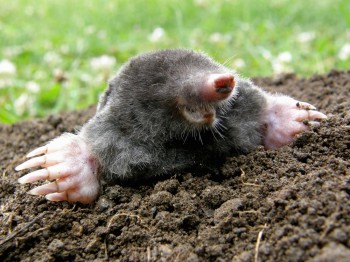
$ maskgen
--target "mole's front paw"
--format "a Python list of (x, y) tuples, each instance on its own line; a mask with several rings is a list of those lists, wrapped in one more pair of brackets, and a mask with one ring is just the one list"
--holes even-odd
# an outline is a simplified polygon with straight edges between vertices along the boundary
[(264, 136), (263, 141), (265, 148), (270, 149), (277, 148), (292, 142), (294, 136), (308, 129), (308, 125), (304, 124), (304, 120), (309, 120), (311, 124), (318, 123), (314, 120), (328, 118), (323, 113), (316, 111), (315, 107), (307, 103), (298, 101), (286, 96), (269, 96), (267, 100), (267, 108), (265, 113), (264, 111), (263, 121), (265, 130), (264, 131)]
[(18, 180), (19, 183), (30, 183), (41, 180), (48, 180), (53, 182), (39, 186), (28, 192), (33, 195), (46, 195), (47, 200), (58, 201), (80, 202), (85, 204), (93, 202), (98, 197), (99, 185), (97, 174), (97, 161), (90, 153), (86, 144), (82, 138), (77, 135), (66, 133), (44, 146), (36, 149), (29, 153), (27, 157), (33, 157), (15, 168), (17, 171), (29, 168), (40, 166), (44, 168), (25, 175)]

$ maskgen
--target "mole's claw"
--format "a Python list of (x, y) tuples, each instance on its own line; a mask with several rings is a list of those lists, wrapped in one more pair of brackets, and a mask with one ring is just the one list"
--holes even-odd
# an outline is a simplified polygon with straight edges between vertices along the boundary
[(48, 151), (48, 146), (46, 145), (35, 149), (29, 153), (28, 153), (26, 157), (29, 158), (39, 155), (46, 154)]
[(308, 111), (309, 116), (308, 118), (309, 120), (322, 119), (327, 119), (327, 116), (324, 114), (318, 111)]
[(300, 115), (305, 115), (301, 121), (306, 120), (325, 119), (328, 117), (324, 114), (318, 111), (316, 111), (316, 107), (306, 102), (298, 102), (300, 101), (296, 102), (296, 107), (301, 110), (304, 110), (305, 113)]
[(61, 192), (57, 193), (51, 193), (45, 196), (45, 198), (51, 201), (68, 201), (68, 199), (67, 192)]
[(59, 153), (50, 153), (52, 154), (48, 154), (41, 156), (40, 156), (30, 159), (14, 168), (16, 169), (14, 170), (18, 171), (29, 168), (40, 166), (48, 166), (56, 164), (63, 161), (63, 155)]
[(302, 122), (305, 120), (310, 120), (325, 119), (328, 117), (322, 113), (318, 111), (310, 110), (295, 110), (292, 116), (294, 121)]
[(28, 193), (34, 195), (44, 195), (57, 192), (64, 192), (70, 189), (74, 188), (79, 187), (79, 183), (78, 183), (80, 178), (76, 179), (76, 177), (73, 177), (69, 179), (62, 178), (64, 179), (58, 179), (53, 182), (39, 186), (29, 191)]
[(45, 156), (40, 156), (42, 157), (39, 157), (28, 160), (25, 162), (21, 164), (16, 167), (15, 168), (16, 171), (20, 171), (21, 170), (38, 166), (44, 165), (47, 161)]
[(44, 169), (37, 170), (27, 174), (24, 176), (18, 179), (18, 182), (22, 184), (35, 182), (41, 180), (52, 180), (60, 178), (62, 178), (68, 175), (68, 171), (65, 163), (62, 163), (48, 167)]
[(84, 204), (88, 204), (93, 202), (96, 198), (97, 191), (93, 191), (99, 189), (97, 188), (91, 188), (83, 196), (78, 192), (74, 191), (70, 191), (51, 193), (46, 195), (45, 198), (51, 201), (61, 201), (76, 202), (80, 202)]
[(297, 102), (296, 105), (299, 109), (310, 110), (317, 110), (315, 109), (317, 108), (312, 105), (308, 103), (304, 102)]
[(50, 183), (46, 184), (36, 187), (28, 192), (28, 194), (35, 195), (42, 195), (51, 194), (49, 193), (57, 192), (59, 188), (59, 187), (56, 180), (55, 182)]
[(48, 176), (48, 171), (45, 169), (41, 169), (36, 171), (35, 171), (28, 174), (18, 179), (18, 182), (22, 184), (30, 183), (35, 182), (40, 180), (44, 180), (48, 179), (49, 175)]
[(46, 199), (54, 201), (59, 201), (80, 202), (86, 204), (93, 202), (96, 198), (98, 193), (99, 187), (98, 183), (93, 183), (85, 185), (79, 183), (80, 178), (76, 179), (59, 179), (53, 182), (39, 186), (27, 192), (32, 195), (45, 195)]
[(35, 149), (32, 151), (28, 153), (26, 157), (28, 158), (44, 154), (52, 153), (58, 151), (62, 150), (66, 147), (71, 143), (70, 137), (72, 137), (68, 134), (64, 134), (64, 135), (59, 138), (61, 139), (55, 139), (46, 145)]

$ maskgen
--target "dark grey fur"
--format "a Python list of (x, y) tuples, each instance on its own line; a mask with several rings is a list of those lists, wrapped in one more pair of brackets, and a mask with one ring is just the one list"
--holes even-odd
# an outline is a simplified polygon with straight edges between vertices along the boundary
[[(162, 174), (179, 171), (196, 166), (211, 166), (223, 160), (229, 154), (243, 153), (251, 150), (262, 143), (261, 124), (262, 113), (266, 103), (265, 95), (263, 91), (248, 81), (241, 79), (231, 70), (213, 61), (205, 55), (188, 50), (178, 49), (160, 51), (144, 54), (131, 59), (109, 83), (109, 87), (101, 97), (96, 115), (82, 128), (80, 135), (84, 138), (99, 162), (106, 180), (112, 182), (118, 179)], [(234, 73), (236, 82), (235, 94), (228, 103), (224, 104), (220, 102), (215, 104), (217, 116), (220, 120), (215, 128), (202, 128), (194, 126), (180, 116), (176, 104), (177, 99), (181, 97), (186, 99), (192, 106), (203, 104), (196, 95), (196, 90), (207, 78), (210, 73), (227, 73)]]

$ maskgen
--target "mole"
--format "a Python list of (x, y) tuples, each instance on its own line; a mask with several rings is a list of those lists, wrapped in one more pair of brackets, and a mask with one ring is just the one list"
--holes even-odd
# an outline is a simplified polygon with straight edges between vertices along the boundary
[(95, 115), (75, 133), (65, 133), (45, 145), (34, 150), (26, 156), (30, 159), (16, 167), (17, 171), (35, 167), (43, 167), (18, 179), (21, 184), (45, 180), (51, 182), (34, 188), (27, 193), (34, 195), (44, 195), (48, 200), (59, 201), (80, 202), (86, 204), (94, 202), (100, 193), (101, 181), (111, 184), (129, 178), (140, 179), (182, 171), (191, 168), (211, 167), (223, 162), (226, 157), (247, 153), (262, 145), (268, 150), (275, 149), (292, 142), (296, 135), (306, 130), (313, 124), (319, 124), (319, 120), (327, 117), (310, 104), (298, 101), (286, 95), (268, 93), (249, 80), (238, 75), (235, 71), (224, 66), (202, 53), (184, 49), (171, 49), (151, 52), (139, 55), (130, 59), (109, 82), (108, 87), (100, 98)]

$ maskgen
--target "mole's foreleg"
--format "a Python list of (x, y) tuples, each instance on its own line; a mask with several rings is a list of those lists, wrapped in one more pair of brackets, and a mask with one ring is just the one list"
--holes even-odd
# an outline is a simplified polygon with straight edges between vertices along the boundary
[(34, 195), (45, 195), (48, 200), (57, 201), (63, 201), (87, 203), (91, 203), (97, 198), (99, 190), (99, 183), (97, 173), (98, 163), (94, 156), (90, 153), (89, 149), (83, 138), (77, 135), (66, 133), (55, 139), (46, 145), (38, 148), (34, 150), (27, 155), (30, 159), (15, 168), (17, 171), (40, 166), (45, 168), (27, 174), (19, 179), (18, 182), (23, 184), (27, 183), (31, 183), (42, 180), (54, 181), (53, 182), (38, 186), (27, 193)]
[(300, 102), (290, 97), (267, 94), (266, 96), (267, 102), (267, 106), (263, 115), (263, 125), (264, 129), (263, 143), (266, 149), (274, 149), (290, 143), (293, 140), (294, 136), (310, 128), (303, 122), (306, 120), (312, 123), (310, 124), (318, 123), (314, 120), (327, 118), (327, 116), (316, 110), (316, 108), (310, 104), (304, 102)]

